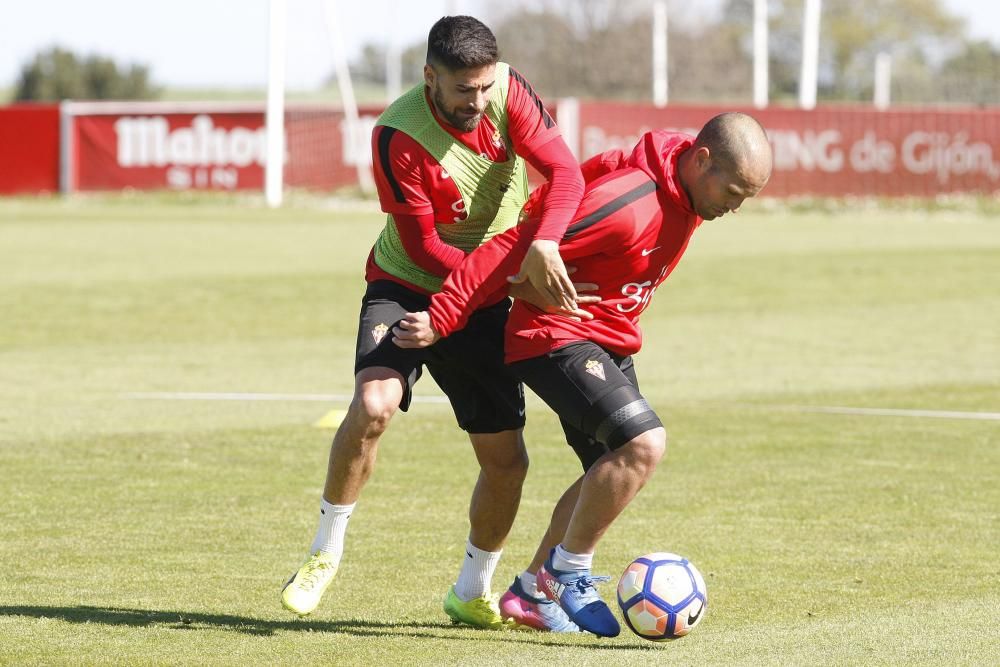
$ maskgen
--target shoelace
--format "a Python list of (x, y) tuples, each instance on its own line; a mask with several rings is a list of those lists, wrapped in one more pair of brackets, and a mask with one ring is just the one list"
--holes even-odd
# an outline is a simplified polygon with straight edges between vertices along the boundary
[(302, 583), (301, 588), (311, 590), (318, 584), (321, 577), (325, 571), (331, 567), (330, 563), (320, 560), (310, 563), (302, 575), (301, 580)]
[(582, 576), (575, 581), (575, 585), (580, 595), (584, 596), (588, 595), (588, 588), (593, 591), (593, 595), (597, 595), (595, 583), (603, 583), (611, 580), (611, 576)]

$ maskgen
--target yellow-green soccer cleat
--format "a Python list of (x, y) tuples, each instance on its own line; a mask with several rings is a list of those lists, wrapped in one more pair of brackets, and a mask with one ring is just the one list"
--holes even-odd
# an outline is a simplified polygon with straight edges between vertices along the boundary
[(321, 551), (316, 551), (292, 576), (285, 585), (282, 591), (282, 605), (291, 612), (304, 616), (312, 612), (318, 605), (325, 591), (333, 580), (339, 565), (333, 560), (331, 556)]
[(460, 623), (483, 629), (502, 629), (509, 628), (513, 625), (501, 617), (497, 600), (493, 598), (480, 597), (467, 601), (462, 601), (455, 593), (454, 587), (451, 587), (445, 597), (443, 607), (445, 612), (451, 619), (453, 623)]

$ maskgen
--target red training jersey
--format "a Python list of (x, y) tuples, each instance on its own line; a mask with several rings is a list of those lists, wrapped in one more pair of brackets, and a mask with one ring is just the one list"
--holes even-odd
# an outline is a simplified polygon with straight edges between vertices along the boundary
[[(434, 224), (453, 224), (465, 219), (464, 201), (457, 187), (447, 173), (422, 145), (405, 133), (392, 127), (376, 126), (372, 136), (373, 170), (382, 211), (393, 215), (406, 253), (423, 269), (442, 277), (460, 264), (467, 254), (463, 250), (442, 242)], [(549, 187), (541, 204), (541, 220), (535, 231), (535, 239), (560, 240), (580, 202), (584, 187), (579, 166), (563, 140), (555, 123), (531, 86), (518, 72), (511, 68), (507, 102), (508, 132), (512, 146), (507, 146), (502, 135), (484, 113), (476, 129), (466, 133), (442, 121), (428, 96), (427, 103), (439, 125), (456, 139), (474, 151), (496, 162), (506, 161), (516, 152), (546, 178)], [(370, 255), (366, 269), (366, 281), (391, 280), (421, 293), (427, 291), (381, 270)]]
[[(656, 290), (680, 260), (695, 229), (701, 222), (679, 180), (677, 165), (680, 154), (692, 145), (693, 138), (684, 134), (655, 131), (644, 134), (629, 156), (617, 149), (594, 157), (581, 166), (587, 185), (583, 200), (559, 247), (565, 262), (578, 268), (573, 281), (598, 284), (601, 303), (586, 307), (595, 319), (583, 323), (543, 311), (519, 299), (513, 302), (505, 337), (507, 363), (542, 355), (572, 342), (589, 340), (618, 355), (630, 355), (640, 350), (642, 339), (638, 320)], [(433, 296), (429, 312), (433, 328), (444, 337), (463, 326), (477, 305), (490, 302), (507, 289), (506, 276), (516, 271), (538, 222), (534, 209), (546, 186), (541, 186), (524, 206), (528, 219), (475, 250), (446, 280), (441, 292)]]

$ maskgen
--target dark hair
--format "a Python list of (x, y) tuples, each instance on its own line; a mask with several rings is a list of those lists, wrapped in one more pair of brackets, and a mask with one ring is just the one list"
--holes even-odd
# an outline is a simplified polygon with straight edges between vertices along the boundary
[(477, 19), (469, 16), (445, 16), (436, 22), (429, 31), (427, 54), (426, 60), (428, 64), (442, 66), (452, 71), (495, 64), (498, 60), (498, 50), (495, 37), (489, 28)]

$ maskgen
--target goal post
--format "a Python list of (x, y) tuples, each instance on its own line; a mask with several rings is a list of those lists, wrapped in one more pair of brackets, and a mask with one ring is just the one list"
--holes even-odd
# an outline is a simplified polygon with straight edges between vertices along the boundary
[(286, 0), (270, 0), (268, 40), (268, 74), (266, 116), (265, 123), (267, 140), (265, 170), (265, 198), (267, 205), (273, 208), (282, 205), (284, 181), (283, 175), (285, 150), (284, 99), (286, 58), (287, 9)]
[[(337, 132), (332, 124), (319, 121), (316, 113), (291, 111), (286, 106), (286, 89), (288, 5), (287, 0), (270, 0), (269, 15), (267, 107), (266, 119), (267, 145), (265, 196), (268, 206), (275, 207), (281, 205), (285, 188), (288, 183), (287, 145), (292, 139), (286, 135), (295, 132), (302, 140), (307, 132)], [(343, 115), (341, 126), (345, 160), (355, 168), (357, 187), (366, 194), (375, 190), (368, 153), (368, 138), (371, 127), (370, 118), (363, 122), (355, 95), (344, 44), (343, 31), (336, 0), (315, 0), (322, 5), (323, 15), (330, 41), (329, 48)], [(318, 154), (313, 154), (310, 159), (323, 160)], [(304, 145), (306, 153), (319, 153), (310, 150)]]

